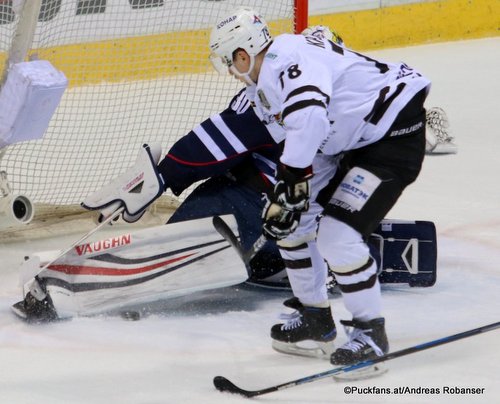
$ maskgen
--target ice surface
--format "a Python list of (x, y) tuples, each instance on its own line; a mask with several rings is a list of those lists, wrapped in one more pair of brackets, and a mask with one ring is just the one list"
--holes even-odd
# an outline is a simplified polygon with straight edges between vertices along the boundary
[[(223, 375), (245, 389), (259, 389), (330, 369), (328, 362), (279, 354), (270, 348), (269, 330), (281, 309), (281, 301), (288, 297), (287, 293), (241, 287), (205, 292), (148, 306), (149, 314), (135, 322), (115, 317), (82, 318), (50, 325), (27, 325), (16, 319), (9, 306), (20, 298), (16, 267), (29, 252), (65, 247), (83, 234), (77, 232), (73, 236), (0, 244), (0, 402), (9, 404), (30, 403), (140, 404), (145, 403), (244, 403), (247, 399), (217, 392), (212, 385), (213, 376)], [(438, 280), (433, 288), (383, 287), (384, 309), (392, 351), (499, 321), (500, 315), (500, 236), (499, 133), (498, 124), (500, 84), (500, 37), (372, 52), (371, 56), (390, 61), (402, 60), (419, 69), (434, 82), (427, 106), (441, 106), (448, 114), (459, 151), (457, 155), (428, 157), (418, 182), (410, 187), (390, 214), (389, 218), (431, 220), (437, 224), (439, 244)], [(258, 402), (295, 403), (500, 403), (500, 329), (388, 362), (389, 372), (380, 378), (352, 383), (339, 383), (329, 379), (263, 396)], [(373, 388), (416, 387), (441, 389), (441, 394), (345, 394), (345, 386)], [(452, 395), (443, 393), (445, 387), (484, 387), (484, 394)], [(336, 320), (349, 317), (338, 295), (331, 298)], [(345, 342), (345, 333), (340, 331), (337, 343)]]

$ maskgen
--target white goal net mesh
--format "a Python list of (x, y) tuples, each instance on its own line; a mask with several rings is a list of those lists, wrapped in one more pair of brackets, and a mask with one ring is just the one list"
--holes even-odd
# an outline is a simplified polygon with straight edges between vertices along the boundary
[[(12, 191), (26, 195), (37, 203), (56, 205), (78, 204), (88, 195), (133, 165), (141, 144), (149, 142), (161, 142), (164, 154), (174, 142), (202, 120), (226, 107), (231, 98), (242, 85), (237, 80), (215, 74), (208, 60), (208, 41), (210, 29), (218, 19), (243, 4), (259, 10), (269, 21), (273, 35), (293, 31), (294, 0), (257, 0), (244, 2), (205, 0), (43, 0), (29, 57), (48, 60), (68, 77), (69, 85), (43, 139), (9, 146), (0, 162), (0, 170), (7, 172)], [(15, 11), (21, 0), (0, 0), (0, 61), (4, 66), (19, 18)]]

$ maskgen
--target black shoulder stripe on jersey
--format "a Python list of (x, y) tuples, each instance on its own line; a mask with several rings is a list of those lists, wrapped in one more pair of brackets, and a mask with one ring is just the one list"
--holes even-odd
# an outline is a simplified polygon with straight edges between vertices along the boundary
[(315, 92), (320, 94), (326, 98), (326, 104), (329, 104), (330, 100), (330, 97), (319, 89), (318, 87), (310, 85), (306, 85), (295, 89), (289, 93), (285, 100), (286, 103), (290, 98), (291, 98), (297, 95), (301, 94), (305, 92)]
[(302, 100), (295, 103), (289, 106), (284, 109), (282, 115), (282, 119), (283, 119), (288, 115), (298, 110), (306, 108), (312, 106), (320, 106), (326, 109), (326, 108), (325, 104), (321, 101), (313, 99), (309, 99), (311, 100)]

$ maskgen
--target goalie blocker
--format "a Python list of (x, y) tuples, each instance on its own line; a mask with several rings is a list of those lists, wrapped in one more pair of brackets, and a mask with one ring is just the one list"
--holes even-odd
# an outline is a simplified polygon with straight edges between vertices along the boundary
[(161, 156), (161, 146), (158, 144), (144, 144), (138, 155), (136, 162), (131, 168), (102, 188), (87, 197), (81, 205), (88, 210), (100, 210), (99, 222), (101, 222), (110, 216), (119, 209), (123, 207), (122, 217), (126, 222), (131, 223), (140, 219), (143, 215), (147, 207), (163, 194), (165, 187), (165, 183), (161, 175), (158, 171), (157, 166)]
[[(247, 273), (245, 266), (236, 253), (214, 229), (210, 218), (206, 218), (149, 228), (79, 245), (36, 277), (48, 297), (42, 302), (32, 299), (26, 289), (23, 300), (13, 306), (14, 313), (28, 321), (37, 322), (123, 310), (125, 307), (194, 293), (198, 291), (223, 287), (245, 282), (266, 288), (290, 288), (284, 271), (256, 275)], [(437, 257), (435, 228), (433, 223), (422, 221), (398, 221), (384, 220), (372, 235), (373, 252), (381, 264), (382, 269), (379, 278), (382, 283), (408, 284), (412, 286), (432, 286), (436, 279), (436, 261)], [(22, 264), (20, 272), (22, 280), (31, 279), (43, 265), (55, 257), (58, 251), (35, 253)], [(223, 217), (237, 235), (236, 222), (231, 215)]]

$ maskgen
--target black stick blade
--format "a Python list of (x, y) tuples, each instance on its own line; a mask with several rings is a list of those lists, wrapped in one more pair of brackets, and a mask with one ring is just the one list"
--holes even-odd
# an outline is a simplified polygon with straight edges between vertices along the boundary
[(217, 376), (213, 378), (213, 383), (215, 387), (218, 391), (225, 392), (242, 395), (246, 397), (251, 397), (253, 396), (252, 392), (245, 390), (242, 389), (238, 387), (229, 380), (226, 378), (222, 376)]
[(213, 225), (217, 232), (230, 244), (235, 248), (239, 256), (242, 257), (243, 253), (241, 245), (236, 236), (231, 229), (226, 223), (225, 221), (218, 216), (214, 216), (212, 220)]

